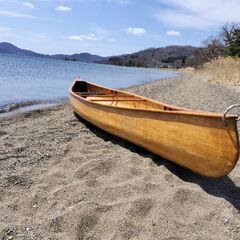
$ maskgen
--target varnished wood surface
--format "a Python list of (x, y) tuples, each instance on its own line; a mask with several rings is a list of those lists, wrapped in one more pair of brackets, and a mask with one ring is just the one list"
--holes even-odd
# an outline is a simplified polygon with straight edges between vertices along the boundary
[[(101, 96), (82, 97), (74, 93), (75, 88), (70, 88), (70, 94), (69, 101), (75, 112), (88, 121), (105, 130), (115, 135), (134, 143), (151, 151), (163, 157), (202, 175), (213, 177), (219, 177), (227, 175), (235, 166), (239, 155), (239, 150), (238, 135), (236, 123), (236, 116), (229, 116), (227, 120), (228, 125), (224, 125), (221, 114), (216, 114), (179, 108), (154, 101), (132, 94), (128, 94), (133, 98), (147, 100), (145, 101), (114, 101), (118, 104), (112, 104), (112, 100), (104, 101)], [(89, 91), (105, 91), (107, 95), (112, 91), (122, 94), (128, 95), (127, 93), (97, 86), (89, 83)]]

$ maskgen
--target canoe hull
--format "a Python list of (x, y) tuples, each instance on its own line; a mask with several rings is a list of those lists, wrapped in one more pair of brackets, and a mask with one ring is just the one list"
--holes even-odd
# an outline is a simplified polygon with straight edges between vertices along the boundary
[(165, 158), (191, 170), (199, 174), (210, 177), (221, 177), (226, 175), (233, 169), (237, 162), (239, 154), (238, 132), (237, 131), (236, 121), (232, 118), (225, 127), (221, 118), (216, 117), (195, 115), (191, 116), (184, 114), (176, 114), (169, 112), (137, 111), (133, 109), (115, 108), (89, 102), (70, 93), (69, 101), (75, 112), (83, 118), (100, 128), (112, 134), (129, 141)]

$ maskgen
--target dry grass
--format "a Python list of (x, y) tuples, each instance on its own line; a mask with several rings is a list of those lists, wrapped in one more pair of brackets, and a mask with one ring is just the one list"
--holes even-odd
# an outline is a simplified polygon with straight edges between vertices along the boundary
[(240, 86), (240, 58), (234, 58), (228, 57), (224, 58), (222, 57), (205, 64), (203, 68), (196, 71), (197, 75), (209, 81), (226, 84), (229, 85)]

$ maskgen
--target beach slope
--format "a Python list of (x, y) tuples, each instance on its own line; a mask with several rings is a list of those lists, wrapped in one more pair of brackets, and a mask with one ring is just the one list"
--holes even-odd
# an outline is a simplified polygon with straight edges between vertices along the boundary
[[(22, 113), (6, 118), (0, 118), (0, 239), (135, 239), (161, 239), (168, 240), (191, 239), (224, 239), (240, 240), (240, 167), (239, 162), (229, 176), (218, 179), (210, 179), (199, 176), (187, 170), (134, 145), (111, 135), (74, 116), (72, 109), (66, 104), (49, 108)], [(216, 112), (223, 112), (228, 106), (239, 102), (240, 92), (224, 86), (199, 80), (188, 74), (182, 77), (167, 79), (128, 88), (127, 90), (150, 98), (179, 106)]]

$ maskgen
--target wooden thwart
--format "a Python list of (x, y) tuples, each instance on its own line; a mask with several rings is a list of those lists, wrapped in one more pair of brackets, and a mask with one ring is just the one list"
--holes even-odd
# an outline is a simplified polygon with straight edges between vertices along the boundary
[(88, 99), (87, 97), (88, 100), (93, 101), (145, 101), (147, 100), (141, 99)]
[(77, 94), (84, 97), (88, 96), (99, 97), (97, 96), (102, 97), (135, 97), (127, 94), (117, 94), (119, 93), (114, 94), (110, 93), (112, 94), (101, 92), (76, 92), (76, 94)]
[(111, 94), (101, 95), (87, 95), (81, 94), (81, 96), (85, 96), (83, 97), (87, 96), (92, 97), (116, 97), (114, 98), (123, 97), (132, 97), (134, 96), (124, 95), (115, 95)]
[[(87, 96), (92, 95), (104, 95), (108, 93), (104, 92), (74, 92), (77, 94), (82, 96), (83, 95), (89, 95)], [(110, 91), (109, 93), (111, 93)]]

